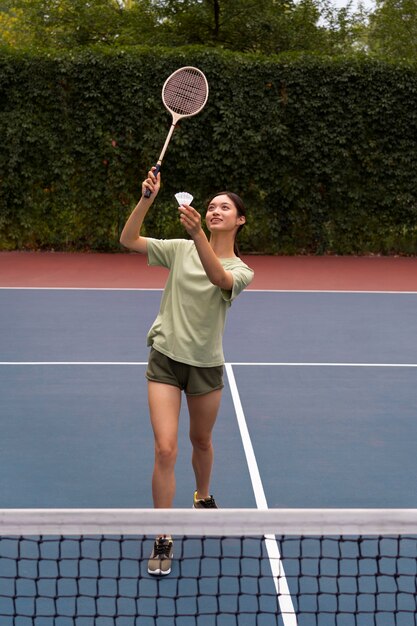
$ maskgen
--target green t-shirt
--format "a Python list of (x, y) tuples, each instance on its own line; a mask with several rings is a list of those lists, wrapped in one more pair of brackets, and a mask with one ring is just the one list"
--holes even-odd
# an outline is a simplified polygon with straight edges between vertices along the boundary
[(220, 259), (224, 268), (233, 274), (233, 290), (225, 291), (210, 283), (201, 262), (193, 240), (179, 239), (163, 240), (147, 238), (148, 264), (168, 267), (170, 271), (163, 295), (158, 315), (147, 336), (147, 345), (177, 361), (200, 367), (213, 367), (224, 363), (222, 341), (227, 311), (235, 297), (251, 282), (254, 272), (238, 257)]

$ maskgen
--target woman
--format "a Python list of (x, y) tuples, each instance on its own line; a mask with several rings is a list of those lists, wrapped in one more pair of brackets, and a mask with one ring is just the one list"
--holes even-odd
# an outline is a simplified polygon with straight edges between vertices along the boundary
[[(253, 271), (238, 257), (235, 242), (236, 235), (246, 221), (244, 207), (239, 197), (228, 192), (219, 193), (209, 203), (205, 220), (210, 236), (209, 241), (202, 228), (200, 214), (188, 204), (179, 207), (180, 221), (191, 239), (161, 240), (140, 236), (142, 222), (160, 190), (160, 173), (155, 177), (153, 168), (142, 185), (142, 197), (124, 227), (120, 241), (127, 248), (148, 255), (148, 265), (161, 265), (171, 269), (164, 292), (159, 313), (148, 334), (147, 343), (151, 348), (147, 372), (150, 415), (155, 441), (155, 462), (152, 481), (153, 502), (156, 508), (172, 508), (175, 491), (175, 465), (177, 453), (178, 424), (181, 402), (181, 391), (185, 390), (190, 418), (190, 437), (192, 445), (192, 461), (196, 482), (193, 504), (195, 508), (218, 508), (210, 493), (209, 488), (213, 459), (211, 436), (220, 405), (223, 383), (223, 357), (222, 340), (227, 310), (233, 300), (253, 279)], [(171, 571), (172, 549), (172, 537), (158, 536), (148, 566), (149, 573), (165, 575)], [(148, 188), (152, 196), (145, 198), (144, 193)]]

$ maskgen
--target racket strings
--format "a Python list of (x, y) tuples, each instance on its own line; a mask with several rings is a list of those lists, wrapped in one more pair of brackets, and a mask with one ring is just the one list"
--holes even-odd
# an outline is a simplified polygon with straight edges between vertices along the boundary
[(205, 104), (207, 97), (207, 85), (204, 77), (200, 72), (186, 70), (177, 72), (173, 75), (172, 79), (168, 80), (164, 88), (163, 97), (164, 103), (167, 108), (179, 115), (185, 116), (197, 113)]

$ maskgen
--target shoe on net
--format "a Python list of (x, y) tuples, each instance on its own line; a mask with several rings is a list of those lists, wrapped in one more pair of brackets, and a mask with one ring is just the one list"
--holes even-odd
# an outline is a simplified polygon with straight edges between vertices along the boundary
[(197, 497), (197, 491), (195, 491), (194, 494), (193, 503), (193, 507), (196, 508), (212, 509), (216, 509), (218, 508), (214, 498), (212, 495), (207, 498), (201, 498), (201, 499)]
[(173, 540), (169, 537), (158, 537), (155, 541), (151, 555), (148, 562), (148, 573), (154, 575), (166, 575), (170, 573), (172, 564), (173, 554)]

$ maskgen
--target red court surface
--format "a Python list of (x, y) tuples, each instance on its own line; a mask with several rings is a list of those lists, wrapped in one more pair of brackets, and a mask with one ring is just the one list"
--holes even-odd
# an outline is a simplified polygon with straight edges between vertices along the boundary
[[(340, 257), (326, 256), (320, 257), (298, 256), (293, 257), (271, 256), (245, 256), (244, 260), (255, 270), (255, 278), (249, 288), (263, 290), (308, 290), (353, 291), (404, 291), (417, 292), (417, 258), (401, 257)], [(37, 252), (0, 252), (0, 287), (101, 288), (160, 288), (164, 286), (167, 276), (167, 269), (148, 266), (145, 257), (132, 253), (109, 254)]]

